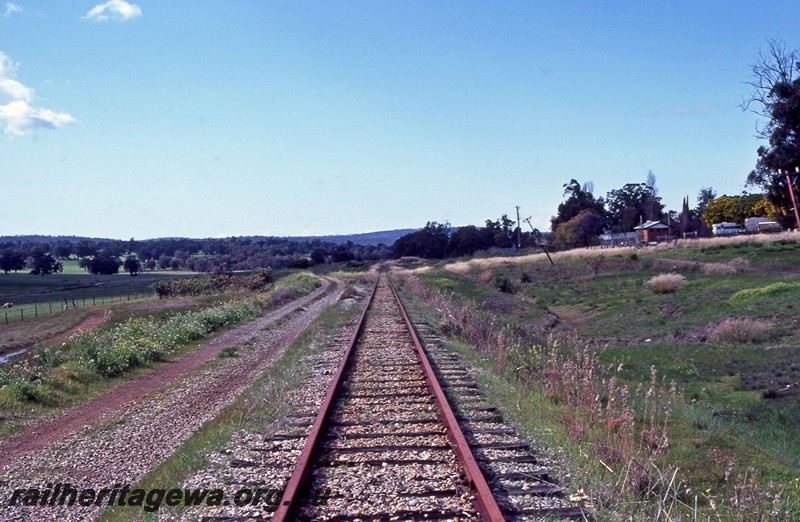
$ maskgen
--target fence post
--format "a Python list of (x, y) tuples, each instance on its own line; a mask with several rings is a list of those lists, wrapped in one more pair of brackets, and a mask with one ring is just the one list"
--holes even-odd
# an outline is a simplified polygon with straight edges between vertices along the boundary
[(49, 308), (49, 312), (52, 316), (53, 311), (52, 310), (52, 302), (48, 302)]
[(9, 324), (8, 317), (8, 312), (5, 312), (5, 324), (7, 325)]
[(20, 312), (21, 320), (24, 321), (24, 311), (21, 307), (20, 309)]
[(36, 317), (38, 317), (38, 307), (37, 303), (34, 303), (35, 318)]

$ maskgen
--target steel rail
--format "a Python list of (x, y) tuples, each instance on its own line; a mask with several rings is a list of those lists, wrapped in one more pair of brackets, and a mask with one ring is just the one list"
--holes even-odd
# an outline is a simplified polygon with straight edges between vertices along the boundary
[[(504, 522), (505, 519), (474, 457), (452, 409), (430, 363), (394, 286), (386, 275), (387, 281), (399, 307), (410, 336), (414, 344), (429, 389), (439, 412), (439, 417), (446, 429), (448, 438), (465, 475), (469, 486), (475, 495), (474, 505), (485, 522)], [(284, 522), (290, 519), (302, 500), (300, 493), (309, 477), (315, 460), (318, 456), (324, 440), (324, 433), (330, 418), (339, 388), (355, 346), (363, 330), (367, 313), (374, 299), (381, 275), (374, 287), (338, 367), (337, 372), (327, 392), (299, 458), (287, 485), (278, 507), (271, 517), (271, 522)]]
[(324, 431), (328, 423), (338, 388), (344, 374), (355, 345), (363, 329), (367, 312), (374, 299), (380, 279), (380, 275), (373, 288), (367, 303), (362, 312), (355, 330), (349, 341), (348, 346), (337, 369), (335, 376), (326, 394), (319, 412), (316, 417), (304, 447), (287, 485), (278, 507), (271, 518), (271, 522), (282, 522), (289, 520), (289, 516), (296, 507), (300, 499), (299, 493), (308, 476), (311, 471), (313, 463), (318, 454), (324, 439)]
[(475, 493), (474, 504), (485, 522), (497, 522), (506, 521), (484, 476), (460, 427), (456, 417), (439, 382), (410, 319), (401, 301), (394, 285), (387, 276), (387, 280), (394, 296), (399, 306), (404, 320), (417, 351), (430, 390), (440, 413), (440, 418), (447, 430), (447, 436), (452, 444), (458, 460), (467, 478), (468, 483)]

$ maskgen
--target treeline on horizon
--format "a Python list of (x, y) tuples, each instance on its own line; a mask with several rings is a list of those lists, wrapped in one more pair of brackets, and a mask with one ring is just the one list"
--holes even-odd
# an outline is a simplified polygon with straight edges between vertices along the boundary
[(682, 237), (686, 234), (696, 237), (711, 236), (711, 224), (727, 222), (743, 225), (746, 218), (759, 217), (775, 221), (788, 228), (794, 223), (790, 211), (773, 203), (769, 193), (764, 193), (718, 196), (712, 187), (702, 188), (698, 193), (695, 207), (690, 206), (688, 197), (683, 199), (681, 211), (666, 210), (657, 189), (655, 176), (650, 171), (644, 183), (626, 183), (623, 187), (608, 192), (605, 197), (594, 197), (592, 182), (580, 183), (574, 179), (564, 185), (564, 199), (550, 221), (550, 230), (542, 232), (533, 228), (527, 219), (530, 230), (524, 231), (506, 215), (495, 221), (487, 220), (484, 227), (468, 226), (454, 228), (448, 223), (428, 222), (423, 229), (402, 236), (393, 245), (395, 257), (412, 256), (434, 259), (469, 256), (482, 252), (505, 251), (516, 248), (544, 247), (550, 250), (586, 247), (600, 244), (600, 236), (604, 234), (627, 234), (633, 232), (635, 227), (649, 221), (660, 222), (669, 226), (673, 238)]
[[(564, 185), (564, 199), (551, 219), (551, 229), (542, 233), (529, 225), (530, 231), (522, 231), (518, 223), (503, 215), (497, 220), (486, 220), (484, 226), (469, 225), (458, 227), (430, 221), (421, 229), (399, 236), (391, 246), (384, 244), (357, 244), (350, 240), (337, 242), (315, 238), (233, 237), (217, 239), (168, 238), (141, 240), (90, 239), (71, 236), (21, 236), (0, 241), (0, 270), (6, 273), (27, 270), (36, 275), (46, 275), (63, 271), (62, 260), (78, 258), (80, 267), (93, 274), (110, 275), (123, 270), (134, 276), (145, 270), (185, 270), (197, 272), (220, 273), (268, 268), (308, 268), (315, 265), (346, 262), (361, 263), (410, 256), (434, 259), (469, 256), (478, 253), (545, 246), (549, 249), (577, 248), (599, 244), (599, 235), (606, 233), (627, 233), (644, 221), (660, 221), (670, 224), (676, 237), (684, 233), (709, 235), (711, 223), (728, 221), (742, 223), (745, 218), (756, 217), (785, 220), (786, 216), (762, 194), (717, 197), (712, 188), (702, 188), (698, 194), (696, 207), (690, 208), (687, 196), (680, 212), (665, 210), (655, 186), (655, 177), (650, 171), (644, 183), (630, 183), (608, 193), (605, 198), (594, 196), (592, 182), (581, 184), (573, 179)], [(392, 231), (377, 233), (383, 238), (392, 237)]]
[(322, 263), (363, 262), (392, 258), (392, 247), (383, 244), (373, 245), (356, 244), (350, 241), (335, 243), (316, 239), (261, 238), (255, 239), (234, 237), (218, 239), (203, 239), (175, 238), (144, 240), (114, 240), (67, 237), (48, 238), (42, 235), (29, 240), (17, 239), (0, 242), (0, 270), (6, 273), (13, 271), (28, 270), (35, 275), (45, 275), (62, 271), (62, 260), (78, 259), (81, 267), (94, 274), (108, 275), (118, 273), (122, 268), (133, 276), (144, 270), (186, 270), (198, 272), (220, 273), (265, 268), (305, 268)]

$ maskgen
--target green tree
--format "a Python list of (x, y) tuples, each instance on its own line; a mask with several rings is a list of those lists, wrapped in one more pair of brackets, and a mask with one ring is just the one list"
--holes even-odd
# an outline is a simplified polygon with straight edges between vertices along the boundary
[(592, 209), (585, 209), (568, 221), (558, 225), (554, 233), (556, 242), (572, 248), (583, 247), (589, 246), (596, 243), (598, 235), (602, 233), (605, 223), (604, 217), (598, 212)]
[(484, 232), (473, 225), (469, 225), (453, 230), (449, 239), (447, 251), (449, 256), (456, 257), (473, 255), (476, 251), (489, 248), (493, 243), (493, 238), (488, 236)]
[(53, 244), (53, 254), (56, 258), (60, 259), (64, 259), (68, 258), (72, 254), (73, 246), (69, 241), (63, 240), (62, 241), (58, 241)]
[(566, 222), (577, 216), (584, 210), (590, 209), (603, 216), (605, 212), (603, 198), (596, 199), (592, 193), (592, 183), (588, 182), (581, 185), (576, 179), (571, 179), (569, 183), (563, 185), (565, 200), (558, 206), (557, 215), (551, 218), (551, 229), (554, 233), (559, 224)]
[(12, 271), (16, 272), (25, 268), (26, 264), (26, 258), (24, 253), (21, 249), (11, 245), (0, 250), (0, 270), (6, 273)]
[(30, 274), (42, 276), (62, 272), (63, 270), (63, 265), (50, 254), (40, 249), (34, 249), (31, 253), (27, 261), (27, 266), (31, 269)]
[(725, 195), (713, 199), (707, 206), (702, 216), (703, 221), (710, 227), (715, 223), (730, 222), (734, 223), (739, 222), (739, 206), (736, 197), (732, 197)]
[(750, 110), (763, 118), (764, 122), (758, 129), (758, 136), (767, 141), (767, 145), (760, 146), (757, 151), (758, 157), (755, 168), (747, 177), (747, 186), (757, 186), (766, 192), (768, 201), (780, 209), (780, 219), (785, 226), (794, 226), (793, 213), (788, 211), (792, 206), (788, 184), (792, 182), (795, 193), (800, 194), (797, 176), (788, 177), (778, 174), (778, 170), (793, 170), (800, 165), (800, 50), (788, 50), (784, 42), (770, 39), (768, 53), (760, 52), (758, 62), (752, 66), (753, 79), (749, 84), (753, 89), (750, 96), (742, 105), (743, 109)]
[(128, 255), (123, 264), (123, 269), (127, 272), (132, 276), (137, 276), (141, 270), (142, 265), (138, 258), (134, 255)]
[(693, 213), (690, 208), (688, 202), (688, 196), (683, 199), (681, 211), (679, 215), (680, 231), (682, 233), (692, 231), (691, 227), (694, 217)]
[(707, 205), (701, 219), (710, 227), (714, 223), (729, 222), (743, 224), (745, 219), (752, 217), (760, 217), (760, 212), (762, 212), (764, 196), (763, 194), (748, 194), (737, 196), (730, 196), (724, 195), (714, 199)]
[(703, 187), (699, 192), (697, 198), (697, 203), (696, 212), (700, 215), (702, 215), (710, 202), (714, 200), (718, 196), (712, 187)]
[(96, 255), (98, 251), (97, 245), (92, 241), (88, 239), (81, 239), (77, 244), (73, 250), (73, 253), (80, 257), (88, 257)]
[(424, 228), (418, 231), (407, 234), (397, 239), (393, 246), (396, 257), (413, 256), (428, 258), (441, 259), (446, 255), (450, 234), (450, 227), (449, 223), (442, 224), (435, 222), (428, 222)]
[(514, 233), (515, 227), (514, 223), (507, 215), (503, 214), (499, 220), (495, 221), (487, 220), (485, 230), (486, 235), (491, 241), (490, 246), (496, 246), (500, 248), (510, 248), (514, 246)]
[(315, 264), (321, 264), (325, 263), (326, 256), (326, 252), (324, 248), (318, 247), (312, 250), (310, 256), (311, 262)]
[(654, 194), (654, 187), (649, 186), (645, 183), (630, 183), (625, 185), (620, 189), (615, 189), (608, 193), (605, 202), (607, 213), (607, 223), (613, 232), (629, 232), (642, 221), (661, 219), (664, 206), (661, 202), (661, 198)]
[(102, 250), (99, 254), (85, 263), (85, 266), (90, 273), (97, 275), (110, 275), (118, 273), (122, 263), (116, 255), (106, 250)]
[(333, 249), (331, 253), (332, 258), (333, 262), (345, 262), (350, 261), (356, 259), (352, 251), (353, 243), (349, 241), (346, 243), (337, 245)]
[(158, 268), (164, 270), (166, 270), (170, 268), (171, 263), (173, 259), (172, 256), (166, 255), (167, 254), (163, 254), (159, 256), (158, 261)]

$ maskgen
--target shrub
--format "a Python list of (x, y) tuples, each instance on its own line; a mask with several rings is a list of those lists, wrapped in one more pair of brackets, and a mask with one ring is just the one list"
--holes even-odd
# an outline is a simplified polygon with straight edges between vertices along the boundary
[(53, 394), (52, 390), (41, 382), (33, 382), (20, 379), (13, 381), (10, 385), (10, 389), (13, 395), (17, 400), (45, 404), (53, 401)]
[(686, 281), (686, 278), (679, 274), (670, 273), (666, 274), (661, 274), (652, 278), (645, 283), (653, 293), (662, 294), (674, 293), (681, 284)]
[(190, 296), (211, 295), (226, 292), (233, 292), (250, 290), (257, 291), (265, 290), (274, 280), (271, 269), (258, 269), (247, 275), (235, 275), (228, 273), (223, 273), (211, 275), (204, 275), (181, 279), (173, 279), (156, 282), (153, 287), (158, 297), (162, 299), (178, 296)]
[(94, 373), (107, 377), (119, 375), (148, 361), (160, 361), (180, 346), (204, 337), (214, 331), (257, 317), (259, 313), (256, 307), (250, 303), (228, 302), (206, 309), (188, 312), (174, 316), (165, 322), (154, 319), (132, 319), (115, 327), (107, 332), (92, 331), (71, 339), (70, 343), (74, 344), (79, 360)]
[(496, 274), (493, 279), (493, 284), (496, 288), (502, 292), (511, 294), (515, 293), (515, 289), (513, 284), (511, 280), (507, 275), (503, 274)]
[(776, 334), (773, 324), (762, 319), (752, 318), (728, 318), (718, 324), (713, 326), (708, 337), (710, 341), (717, 342), (755, 343), (774, 338)]
[(741, 290), (730, 297), (730, 301), (739, 304), (744, 304), (769, 299), (775, 299), (794, 300), (800, 297), (800, 283), (794, 282), (790, 283), (784, 282), (778, 282), (764, 287)]

